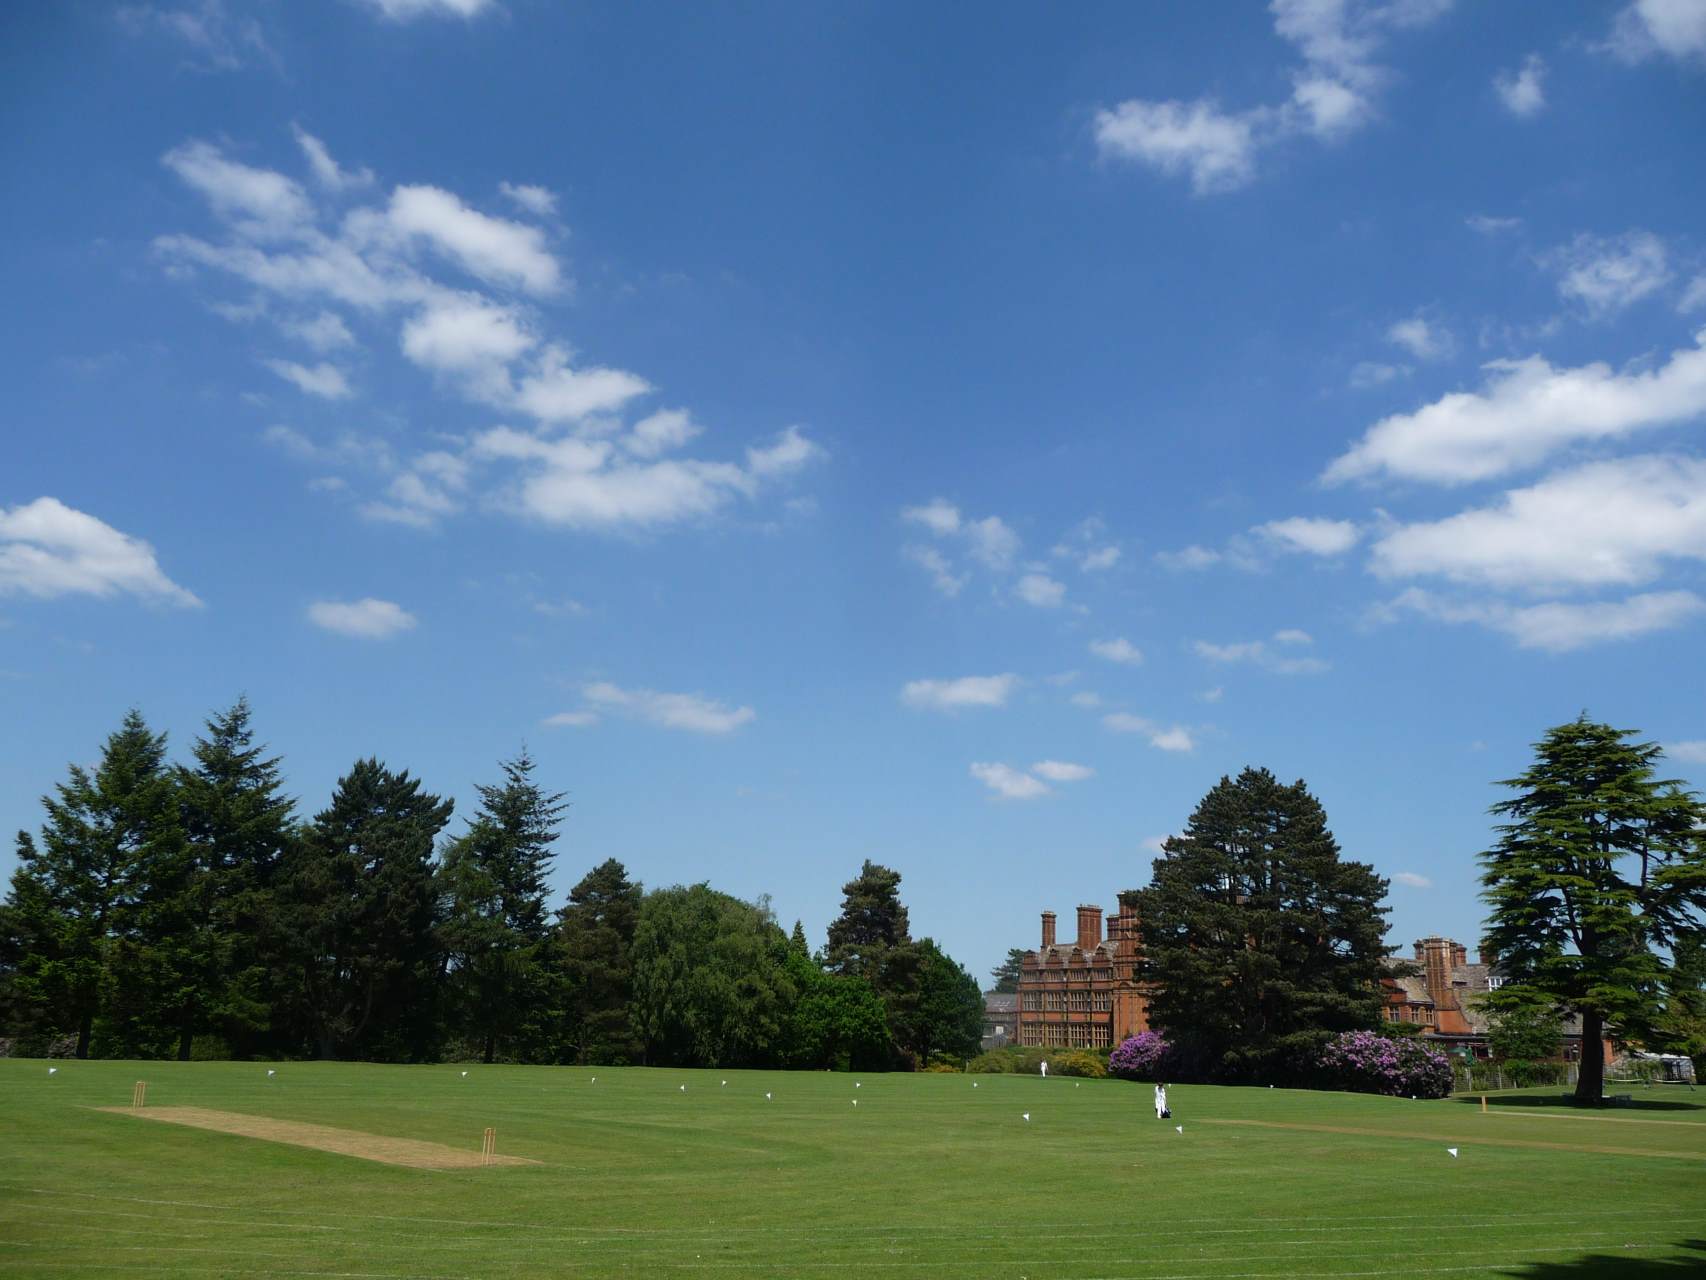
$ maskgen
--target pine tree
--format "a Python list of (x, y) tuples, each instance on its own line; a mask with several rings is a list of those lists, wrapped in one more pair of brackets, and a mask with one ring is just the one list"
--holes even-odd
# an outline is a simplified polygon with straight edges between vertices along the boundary
[(101, 761), (93, 774), (74, 764), (54, 795), (42, 799), (47, 812), (40, 844), (21, 832), (7, 918), (19, 936), (13, 998), (35, 1007), (41, 1027), (77, 1036), (76, 1056), (88, 1058), (93, 1048), (129, 1056), (153, 1056), (166, 1048), (172, 1032), (187, 1015), (182, 911), (189, 866), (176, 810), (175, 786), (165, 761), (166, 736), (154, 734), (134, 709), (104, 744)]
[(983, 996), (978, 983), (964, 968), (940, 950), (933, 940), (926, 938), (890, 950), (885, 959), (884, 985), (889, 1022), (896, 1043), (920, 1068), (928, 1065), (934, 1054), (965, 1056), (976, 1053), (982, 1036)]
[(1497, 845), (1482, 854), (1484, 899), (1492, 912), (1487, 937), (1507, 975), (1505, 983), (1483, 999), (1489, 1009), (1510, 1009), (1543, 1004), (1582, 1018), (1582, 1053), (1576, 1093), (1578, 1102), (1597, 1104), (1603, 1091), (1602, 1037), (1639, 1033), (1662, 1014), (1668, 962), (1660, 950), (1699, 936), (1706, 905), (1706, 810), (1680, 784), (1655, 777), (1661, 748), (1629, 741), (1639, 732), (1591, 722), (1582, 718), (1550, 729), (1535, 747), (1535, 761), (1524, 774), (1501, 783), (1519, 793), (1492, 809), (1504, 818)]
[(866, 859), (858, 876), (843, 886), (844, 899), (841, 914), (829, 927), (825, 965), (831, 972), (868, 977), (876, 985), (886, 951), (910, 941), (908, 913), (898, 897), (901, 874)]
[(562, 1060), (589, 1063), (626, 1063), (638, 1060), (643, 1050), (630, 1023), (629, 1009), (633, 985), (633, 946), (642, 898), (641, 886), (629, 880), (622, 862), (611, 858), (593, 869), (573, 887), (554, 933), (552, 955), (561, 994), (549, 1004), (560, 1012), (557, 1027), (550, 1029), (563, 1045), (556, 1056)]
[(1022, 972), (1022, 961), (1027, 952), (1022, 948), (1011, 948), (1004, 961), (990, 972), (994, 982), (993, 991), (1000, 993), (1016, 993)]
[(433, 855), (435, 838), (450, 818), (454, 803), (422, 791), (420, 783), (371, 759), (358, 761), (339, 782), (329, 808), (316, 815), (288, 861), (280, 896), (280, 914), (294, 943), (293, 956), (309, 1031), (319, 1056), (424, 1060), (436, 1051), (442, 958), (437, 931), (440, 913)]
[(797, 955), (809, 958), (810, 954), (809, 944), (804, 931), (802, 922), (797, 918), (790, 937), (790, 945)]
[(222, 1035), (232, 1052), (243, 1057), (254, 1051), (272, 1022), (274, 961), (280, 946), (273, 899), (277, 874), (295, 836), (292, 801), (282, 793), (277, 759), (254, 744), (248, 702), (241, 697), (229, 709), (210, 718), (193, 748), (195, 765), (178, 770), (180, 804), (192, 862), (192, 972), (203, 1022)]
[(484, 1062), (493, 1062), (500, 1042), (518, 1035), (530, 1007), (542, 998), (542, 964), (549, 931), (546, 901), (547, 881), (561, 815), (568, 809), (561, 794), (546, 794), (533, 780), (534, 763), (524, 748), (514, 760), (502, 762), (503, 784), (477, 786), (482, 805), (466, 832), (447, 850), (442, 876), (449, 912), (442, 931), (450, 957), (450, 981), (460, 1020), (481, 1046)]
[(1155, 862), (1151, 886), (1136, 893), (1146, 956), (1146, 978), (1159, 985), (1151, 1000), (1150, 1018), (1210, 1076), (1247, 1080), (1286, 1076), (1304, 1065), (1333, 1032), (1378, 1026), (1386, 883), (1366, 864), (1341, 860), (1324, 811), (1301, 781), (1284, 787), (1268, 771), (1246, 768), (1235, 781), (1225, 777), (1202, 799), (1181, 836), (1169, 837)]

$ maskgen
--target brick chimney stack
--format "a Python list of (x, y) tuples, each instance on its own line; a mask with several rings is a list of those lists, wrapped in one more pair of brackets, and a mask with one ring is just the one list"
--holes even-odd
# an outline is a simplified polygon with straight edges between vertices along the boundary
[(1088, 953), (1101, 943), (1102, 910), (1099, 906), (1081, 905), (1077, 908), (1078, 918), (1078, 929), (1077, 946), (1083, 951)]
[(1467, 965), (1467, 950), (1464, 945), (1454, 941), (1450, 943), (1451, 963), (1453, 967), (1462, 967)]
[(1042, 926), (1042, 947), (1046, 949), (1054, 946), (1056, 942), (1056, 917), (1054, 912), (1044, 910), (1041, 914)]

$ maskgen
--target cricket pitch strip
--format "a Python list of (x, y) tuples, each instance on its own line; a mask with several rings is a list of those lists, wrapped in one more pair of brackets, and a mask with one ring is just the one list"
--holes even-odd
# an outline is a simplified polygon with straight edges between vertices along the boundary
[(454, 1148), (443, 1144), (371, 1134), (365, 1132), (195, 1107), (145, 1107), (138, 1108), (116, 1107), (96, 1108), (101, 1111), (335, 1153), (372, 1161), (418, 1169), (443, 1170), (483, 1167), (493, 1165), (533, 1165), (539, 1161)]

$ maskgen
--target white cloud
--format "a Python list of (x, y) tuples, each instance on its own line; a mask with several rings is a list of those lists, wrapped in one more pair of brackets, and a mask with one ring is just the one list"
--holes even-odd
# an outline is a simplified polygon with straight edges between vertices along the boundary
[(1537, 463), (1554, 451), (1574, 443), (1617, 438), (1639, 430), (1683, 422), (1706, 414), (1706, 331), (1696, 334), (1696, 347), (1677, 350), (1658, 368), (1615, 372), (1603, 362), (1559, 370), (1539, 356), (1490, 363), (1486, 389), (1477, 393), (1451, 393), (1419, 410), (1384, 418), (1327, 468), (1322, 480), (1330, 485), (1383, 473), (1392, 477), (1450, 484), (1481, 480)]
[(1258, 128), (1266, 118), (1262, 112), (1231, 114), (1222, 111), (1214, 100), (1205, 99), (1194, 102), (1129, 100), (1096, 114), (1095, 137), (1103, 155), (1143, 162), (1167, 175), (1189, 174), (1194, 193), (1202, 195), (1233, 190), (1252, 180)]
[(641, 458), (652, 458), (683, 447), (702, 432), (702, 428), (692, 421), (689, 414), (683, 410), (660, 410), (637, 422), (621, 443), (628, 452)]
[(353, 171), (342, 169), (336, 162), (323, 142), (294, 123), (292, 129), (296, 140), (303, 153), (316, 180), (327, 189), (336, 192), (372, 184), (374, 176), (370, 170), (364, 169)]
[(1094, 572), (1108, 570), (1115, 566), (1121, 558), (1121, 548), (1117, 545), (1108, 545), (1085, 553), (1080, 562), (1080, 569), (1086, 572)]
[(154, 550), (148, 543), (118, 531), (97, 518), (45, 496), (9, 509), (0, 507), (0, 595), (19, 594), (48, 599), (66, 595), (90, 595), (103, 598), (123, 593), (154, 602), (197, 608), (203, 603), (192, 593), (170, 580), (159, 567)]
[(826, 456), (825, 451), (814, 442), (805, 437), (798, 427), (791, 425), (778, 434), (772, 442), (763, 446), (746, 448), (747, 470), (755, 477), (764, 479), (787, 474)]
[(1015, 674), (1007, 673), (993, 676), (971, 676), (948, 680), (922, 679), (909, 682), (902, 688), (901, 701), (908, 706), (937, 710), (954, 710), (964, 707), (1002, 707), (1020, 680)]
[(1258, 151), (1290, 138), (1306, 136), (1335, 143), (1377, 118), (1376, 96), (1390, 76), (1372, 59), (1391, 31), (1425, 25), (1449, 8), (1450, 0), (1397, 0), (1384, 4), (1347, 3), (1343, 0), (1271, 0), (1276, 34), (1296, 46), (1304, 61), (1292, 74), (1293, 90), (1288, 101), (1239, 111), (1226, 111), (1211, 97), (1188, 102), (1132, 99), (1097, 113), (1093, 126), (1101, 154), (1143, 163), (1167, 175), (1189, 176), (1196, 195), (1234, 190), (1253, 180)]
[(583, 694), (588, 702), (598, 707), (621, 711), (662, 727), (709, 734), (728, 733), (757, 718), (751, 706), (732, 707), (696, 694), (668, 693), (644, 689), (625, 690), (606, 681), (586, 685)]
[(1696, 276), (1689, 282), (1677, 304), (1677, 311), (1686, 314), (1706, 307), (1706, 272)]
[(1471, 215), (1465, 219), (1466, 225), (1480, 234), (1491, 236), (1520, 229), (1523, 224), (1522, 218), (1485, 215)]
[(596, 366), (579, 369), (569, 368), (567, 352), (552, 344), (542, 351), (536, 370), (521, 379), (515, 398), (516, 406), (545, 424), (559, 424), (578, 421), (593, 415), (617, 411), (630, 401), (651, 392), (652, 386), (642, 378), (622, 370)]
[(1365, 390), (1384, 385), (1401, 377), (1408, 376), (1412, 371), (1410, 367), (1381, 362), (1363, 361), (1358, 363), (1352, 368), (1349, 378), (1349, 385), (1355, 390)]
[(524, 184), (512, 184), (505, 181), (500, 183), (500, 192), (523, 209), (540, 217), (555, 215), (557, 197), (549, 190), (541, 186)]
[(1143, 661), (1143, 655), (1141, 650), (1122, 636), (1111, 639), (1094, 641), (1089, 644), (1090, 652), (1111, 662), (1128, 665), (1140, 665)]
[(287, 360), (270, 359), (262, 362), (280, 377), (292, 383), (304, 393), (327, 399), (343, 399), (351, 395), (351, 389), (341, 370), (326, 361), (311, 367)]
[(1675, 741), (1665, 744), (1666, 753), (1677, 760), (1691, 763), (1706, 764), (1706, 740), (1687, 740), (1683, 741)]
[(1426, 877), (1412, 872), (1400, 871), (1393, 874), (1392, 879), (1406, 886), (1425, 889), (1432, 887), (1432, 881)]
[(1504, 107), (1519, 118), (1530, 118), (1542, 111), (1546, 104), (1543, 82), (1546, 71), (1545, 62), (1539, 54), (1529, 54), (1518, 73), (1500, 72), (1494, 78), (1494, 86)]
[(981, 520), (964, 524), (962, 531), (970, 543), (972, 555), (990, 568), (1004, 571), (1009, 566), (1020, 545), (1017, 535), (999, 517), (991, 516)]
[(206, 198), (220, 216), (231, 221), (243, 235), (259, 239), (290, 237), (312, 221), (312, 207), (299, 184), (273, 171), (257, 169), (226, 158), (219, 149), (198, 140), (178, 146), (164, 155), (163, 163)]
[(1387, 331), (1387, 340), (1408, 352), (1415, 359), (1429, 361), (1442, 359), (1450, 355), (1455, 348), (1455, 340), (1451, 333), (1420, 315), (1416, 315), (1395, 323)]
[(903, 548), (903, 554), (930, 574), (935, 588), (943, 594), (950, 597), (956, 596), (966, 583), (967, 579), (964, 575), (956, 575), (950, 562), (937, 550), (931, 547), (911, 545)]
[(1542, 265), (1558, 274), (1557, 290), (1564, 299), (1580, 303), (1591, 317), (1611, 316), (1659, 290), (1671, 279), (1665, 242), (1649, 231), (1633, 230), (1615, 238), (1581, 234), (1570, 243), (1541, 256)]
[[(1254, 641), (1219, 644), (1197, 640), (1192, 647), (1198, 655), (1212, 662), (1225, 665), (1248, 663), (1280, 675), (1297, 675), (1320, 674), (1330, 669), (1330, 665), (1319, 659), (1307, 657), (1290, 657), (1275, 652), (1265, 641)], [(1314, 643), (1307, 633), (1294, 629), (1287, 629), (1276, 633), (1271, 639), (1277, 644), (1291, 646), (1308, 645)]]
[(1195, 740), (1188, 729), (1177, 725), (1165, 727), (1144, 717), (1124, 712), (1115, 712), (1104, 716), (1102, 721), (1105, 727), (1114, 732), (1139, 734), (1145, 736), (1152, 747), (1169, 752), (1189, 752), (1195, 749)]
[(1222, 701), (1224, 694), (1224, 687), (1216, 686), (1202, 692), (1199, 696), (1206, 703), (1214, 704)]
[(1508, 491), (1498, 505), (1466, 511), (1439, 521), (1397, 526), (1384, 534), (1374, 544), (1371, 568), (1382, 577), (1440, 576), (1455, 581), (1510, 589), (1573, 588), (1640, 585), (1656, 578), (1666, 560), (1706, 560), (1706, 460), (1659, 455), (1646, 455), (1589, 464), (1549, 476), (1531, 487)]
[(558, 263), (545, 246), (543, 233), (537, 228), (483, 214), (466, 206), (456, 195), (431, 185), (399, 186), (393, 191), (387, 215), (389, 228), (408, 240), (423, 240), (476, 277), (488, 283), (517, 287), (538, 294), (552, 293), (562, 284)]
[(1636, 0), (1619, 13), (1614, 23), (1609, 49), (1627, 62), (1638, 62), (1656, 54), (1662, 54), (1681, 60), (1706, 60), (1706, 8), (1696, 0)]
[(360, 511), (369, 518), (423, 528), (430, 526), (442, 518), (456, 513), (462, 509), (461, 493), (467, 488), (469, 467), (461, 457), (442, 451), (433, 451), (416, 457), (407, 470), (393, 479), (387, 489), (388, 501), (364, 503)]
[(1620, 601), (1577, 603), (1552, 602), (1518, 607), (1505, 602), (1448, 600), (1413, 587), (1375, 611), (1376, 620), (1389, 621), (1406, 612), (1451, 624), (1477, 624), (1507, 635), (1521, 647), (1563, 653), (1601, 643), (1631, 639), (1680, 626), (1706, 612), (1706, 602), (1689, 590), (1639, 594)]
[(598, 723), (599, 717), (597, 713), (583, 710), (558, 713), (545, 718), (541, 723), (547, 727), (590, 727)]
[(1155, 553), (1155, 560), (1166, 568), (1174, 570), (1191, 571), (1204, 570), (1219, 563), (1225, 558), (1221, 552), (1198, 545), (1191, 545), (1179, 551), (1163, 551)]
[(1102, 707), (1102, 697), (1096, 693), (1089, 691), (1080, 691), (1071, 695), (1069, 701), (1075, 706), (1087, 709), (1096, 709)]
[(388, 20), (403, 22), (427, 16), (470, 19), (490, 9), (496, 9), (495, 0), (364, 0)]
[(445, 291), (433, 297), (403, 323), (399, 336), (401, 351), (413, 364), (431, 371), (462, 377), (477, 399), (502, 405), (514, 399), (507, 366), (533, 347), (535, 339), (513, 309), (493, 303), (478, 294)]
[(193, 0), (189, 5), (176, 9), (146, 4), (120, 6), (116, 11), (117, 22), (135, 37), (149, 31), (161, 31), (185, 43), (203, 60), (202, 65), (215, 70), (234, 70), (243, 66), (247, 53), (271, 55), (259, 25), (254, 19), (233, 19), (229, 17), (221, 0)]
[(319, 601), (310, 605), (308, 611), (309, 618), (321, 628), (352, 637), (368, 639), (383, 639), (415, 627), (418, 619), (395, 603), (370, 597), (352, 602)]
[(1279, 550), (1326, 556), (1339, 555), (1352, 548), (1360, 539), (1362, 530), (1353, 522), (1320, 518), (1294, 517), (1257, 526), (1252, 531), (1267, 540)]
[(279, 322), (280, 329), (287, 334), (297, 338), (317, 352), (325, 352), (354, 345), (355, 339), (341, 317), (329, 311), (321, 311), (314, 316), (295, 319), (284, 319)]
[(923, 525), (938, 536), (945, 536), (957, 533), (961, 527), (961, 518), (958, 508), (944, 499), (936, 498), (922, 506), (904, 509), (902, 513), (902, 519)]
[(1050, 788), (1036, 778), (1002, 763), (972, 763), (969, 768), (970, 774), (1004, 799), (1030, 799), (1050, 794)]
[(1014, 594), (1025, 603), (1042, 608), (1057, 608), (1064, 602), (1065, 585), (1040, 573), (1029, 573), (1021, 576), (1014, 589)]
[(1070, 782), (1084, 780), (1094, 776), (1095, 770), (1082, 764), (1062, 761), (1046, 760), (1032, 764), (1031, 772), (1052, 782)]

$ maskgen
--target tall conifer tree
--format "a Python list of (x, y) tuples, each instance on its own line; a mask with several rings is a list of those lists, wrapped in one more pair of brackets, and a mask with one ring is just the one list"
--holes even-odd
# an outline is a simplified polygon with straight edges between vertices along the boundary
[(1387, 882), (1362, 863), (1342, 860), (1324, 811), (1302, 782), (1282, 786), (1269, 771), (1246, 768), (1236, 780), (1225, 777), (1203, 798), (1181, 835), (1168, 838), (1153, 865), (1152, 884), (1137, 894), (1148, 978), (1156, 984), (1150, 1018), (1214, 1077), (1255, 1080), (1292, 1074), (1332, 1033), (1378, 1025)]
[(505, 778), (502, 784), (477, 786), (482, 805), (465, 832), (447, 851), (442, 875), (448, 906), (443, 932), (451, 963), (450, 980), (459, 1020), (479, 1044), (485, 1062), (493, 1062), (501, 1041), (512, 1040), (526, 1021), (528, 1010), (544, 997), (542, 965), (549, 929), (546, 901), (547, 880), (561, 816), (568, 808), (561, 794), (546, 794), (533, 780), (534, 763), (524, 748), (515, 759), (500, 763)]
[(562, 1044), (557, 1057), (585, 1063), (625, 1063), (639, 1060), (643, 1048), (629, 1018), (633, 989), (633, 947), (643, 894), (640, 886), (630, 880), (622, 862), (610, 858), (587, 873), (572, 889), (553, 936), (552, 958), (561, 996), (554, 1004), (562, 1011), (555, 1033)]
[(1505, 818), (1497, 845), (1482, 854), (1484, 895), (1492, 913), (1486, 941), (1498, 954), (1507, 981), (1483, 999), (1493, 1009), (1514, 1009), (1541, 1004), (1582, 1018), (1582, 1055), (1576, 1093), (1577, 1101), (1598, 1104), (1603, 1088), (1602, 1036), (1640, 1033), (1663, 1015), (1669, 962), (1661, 950), (1700, 938), (1706, 906), (1706, 809), (1678, 783), (1657, 778), (1655, 767), (1663, 751), (1655, 744), (1630, 742), (1638, 733), (1588, 721), (1585, 717), (1547, 730), (1526, 773), (1501, 783), (1518, 793), (1492, 810)]

